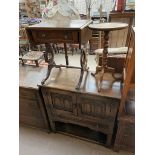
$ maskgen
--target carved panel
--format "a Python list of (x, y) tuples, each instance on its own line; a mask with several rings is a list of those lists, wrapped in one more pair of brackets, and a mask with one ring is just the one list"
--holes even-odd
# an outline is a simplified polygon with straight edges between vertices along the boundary
[(71, 112), (73, 112), (73, 110), (72, 97), (69, 95), (64, 95), (63, 93), (63, 95), (56, 93), (52, 92), (54, 93), (51, 93), (51, 95), (53, 103), (53, 108), (66, 111)]
[(42, 89), (43, 94), (46, 105), (47, 106), (51, 109), (47, 111), (49, 112), (47, 113), (50, 113), (52, 119), (56, 119), (57, 117), (61, 115), (61, 116), (70, 115), (77, 115), (76, 102), (76, 97), (74, 93), (61, 90), (53, 89)]
[(78, 106), (78, 115), (80, 115), (86, 118), (90, 118), (90, 120), (97, 119), (98, 119), (99, 122), (103, 122), (105, 118), (106, 120), (109, 119), (114, 122), (117, 113), (119, 101), (120, 100), (114, 99), (109, 98), (90, 95), (79, 95), (78, 100), (77, 98)]

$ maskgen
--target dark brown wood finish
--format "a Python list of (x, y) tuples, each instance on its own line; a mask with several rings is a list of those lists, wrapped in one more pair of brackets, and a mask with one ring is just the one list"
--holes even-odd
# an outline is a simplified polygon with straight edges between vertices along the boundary
[(104, 88), (103, 92), (98, 93), (97, 87), (95, 79), (91, 76), (90, 72), (84, 72), (85, 76), (85, 80), (81, 85), (81, 89), (77, 91), (74, 89), (77, 82), (79, 73), (74, 69), (65, 69), (61, 70), (53, 69), (52, 72), (52, 78), (47, 81), (45, 85), (40, 85), (43, 96), (50, 121), (51, 127), (56, 132), (55, 126), (55, 122), (61, 122), (74, 124), (89, 128), (96, 131), (99, 131), (107, 135), (106, 144), (108, 146), (110, 146), (112, 142), (112, 137), (114, 128), (115, 120), (117, 113), (119, 105), (120, 99), (120, 82), (115, 82), (109, 78), (109, 75), (105, 76), (105, 81), (103, 82)]
[[(38, 24), (27, 27), (26, 29), (30, 43), (33, 45), (39, 44), (43, 44), (47, 45), (48, 43), (48, 48), (46, 51), (46, 53), (50, 53), (51, 48), (49, 48), (51, 42), (52, 43), (65, 43), (66, 46), (66, 43), (78, 43), (81, 50), (81, 44), (85, 45), (85, 48), (87, 47), (87, 43), (91, 37), (91, 31), (87, 26), (93, 21), (89, 20), (70, 20), (69, 22), (59, 21), (53, 21), (48, 23), (42, 22)], [(83, 72), (85, 69), (83, 64), (87, 63), (86, 62), (86, 50), (87, 49), (82, 49), (81, 54), (81, 60), (83, 61), (80, 61), (81, 65), (81, 71), (79, 81), (76, 87), (74, 88), (79, 89), (83, 78)], [(48, 62), (48, 68), (47, 73), (45, 78), (42, 82), (43, 85), (47, 79), (48, 79), (50, 74), (53, 67), (60, 67), (60, 65), (56, 65), (55, 61), (54, 60), (54, 52), (51, 53), (53, 53), (49, 59)], [(66, 66), (69, 68), (70, 66), (67, 64), (69, 64), (68, 59), (66, 48), (65, 49)], [(73, 67), (73, 66), (71, 67), (72, 69)]]
[(42, 77), (42, 75), (40, 75), (40, 72), (41, 68), (37, 68), (37, 69), (31, 66), (27, 67), (20, 67), (20, 69), (19, 73), (20, 73), (19, 77), (20, 81), (19, 86), (19, 120), (20, 124), (37, 128), (45, 130), (49, 132), (51, 130), (50, 127), (47, 115), (47, 112), (46, 112), (44, 103), (42, 95), (37, 86), (38, 82), (39, 84)]

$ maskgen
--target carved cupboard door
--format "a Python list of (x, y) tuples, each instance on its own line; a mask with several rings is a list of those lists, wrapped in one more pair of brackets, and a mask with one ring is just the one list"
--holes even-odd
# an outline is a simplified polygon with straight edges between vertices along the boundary
[(74, 93), (66, 91), (56, 89), (52, 89), (44, 88), (42, 89), (43, 95), (48, 112), (51, 115), (52, 119), (57, 119), (59, 117), (64, 117), (69, 115), (69, 116), (73, 115), (77, 115), (76, 101), (76, 97)]
[(109, 125), (114, 123), (116, 116), (118, 110), (119, 100), (105, 97), (91, 95), (85, 94), (87, 95), (82, 94), (81, 93), (77, 99), (78, 111), (78, 116), (80, 116), (84, 119), (90, 121), (98, 123), (98, 124)]

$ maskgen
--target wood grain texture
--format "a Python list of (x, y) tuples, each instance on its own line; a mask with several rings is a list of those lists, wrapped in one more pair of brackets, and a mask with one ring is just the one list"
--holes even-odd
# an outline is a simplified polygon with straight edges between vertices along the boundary
[(118, 151), (121, 149), (122, 149), (134, 152), (135, 148), (135, 111), (135, 94), (134, 96), (135, 90), (135, 79), (134, 81), (135, 75), (135, 34), (134, 29), (131, 29), (131, 32), (129, 42), (129, 47), (128, 52), (126, 58), (126, 62), (124, 68), (124, 82), (122, 90), (121, 100), (119, 110), (118, 125), (118, 129), (115, 142), (114, 149), (114, 150)]
[[(55, 121), (74, 124), (89, 128), (90, 129), (101, 132), (107, 135), (106, 144), (108, 146), (110, 146), (112, 142), (112, 138), (115, 122), (120, 100), (120, 82), (114, 82), (112, 77), (108, 74), (104, 77), (106, 81), (103, 81), (103, 89), (99, 94), (98, 92), (95, 79), (92, 77), (90, 72), (85, 72), (84, 79), (81, 86), (82, 89), (78, 90), (74, 90), (76, 85), (80, 75), (79, 76), (80, 69), (61, 68), (63, 69), (54, 68), (46, 84), (42, 86), (38, 82), (46, 72), (46, 67), (41, 67), (37, 68), (30, 66), (26, 66), (24, 67), (20, 67), (20, 83), (22, 87), (24, 87), (24, 94), (26, 94), (26, 100), (30, 96), (34, 97), (35, 99), (31, 100), (35, 103), (30, 102), (29, 109), (33, 109), (33, 114), (29, 114), (23, 107), (20, 111), (26, 113), (28, 117), (26, 117), (23, 121), (33, 122), (35, 122), (34, 126), (39, 123), (38, 118), (41, 119), (40, 109), (36, 107), (38, 106), (38, 102), (37, 102), (34, 94), (30, 91), (30, 87), (35, 86), (35, 91), (37, 91), (37, 84), (39, 84), (39, 88), (42, 92), (50, 124), (51, 129), (55, 132), (56, 130), (55, 125)], [(29, 118), (33, 118), (34, 116), (35, 120), (29, 120)], [(23, 100), (21, 97), (21, 104), (23, 104)], [(23, 93), (19, 93), (22, 95)]]
[(53, 70), (52, 76), (45, 85), (40, 85), (41, 90), (43, 95), (46, 107), (51, 125), (53, 131), (56, 131), (55, 126), (55, 122), (60, 122), (69, 123), (82, 126), (97, 131), (99, 131), (107, 135), (106, 144), (109, 147), (112, 143), (112, 138), (115, 122), (116, 117), (118, 110), (120, 99), (120, 83), (118, 82), (112, 84), (107, 74), (107, 80), (103, 82), (103, 88), (102, 92), (98, 93), (97, 87), (94, 79), (89, 72), (85, 76), (85, 80), (82, 84), (80, 90), (75, 90), (74, 88), (78, 79), (78, 71), (81, 70), (69, 69), (64, 68), (61, 70)]
[[(84, 70), (87, 68), (85, 68), (86, 58), (86, 54), (87, 44), (89, 40), (91, 37), (91, 31), (88, 27), (88, 25), (93, 21), (89, 20), (71, 20), (67, 22), (58, 21), (46, 22), (42, 22), (38, 24), (31, 26), (27, 27), (26, 29), (29, 40), (31, 45), (44, 44), (49, 46), (47, 47), (46, 45), (46, 48), (45, 55), (49, 55), (46, 53), (50, 53), (50, 47), (49, 49), (50, 43), (65, 43), (63, 44), (70, 43), (75, 43), (79, 44), (79, 49), (81, 49), (81, 57), (80, 61), (81, 67), (80, 77), (75, 89), (80, 89), (80, 87), (83, 77)], [(49, 57), (48, 64), (48, 68), (46, 76), (41, 83), (43, 85), (47, 79), (48, 79), (50, 74), (53, 67), (59, 67), (60, 69), (60, 65), (56, 65), (55, 61), (54, 60), (54, 53), (50, 56)], [(67, 65), (69, 64), (67, 57), (67, 52), (64, 53), (66, 53), (65, 55), (67, 67), (71, 67)], [(80, 47), (82, 46), (80, 45), (84, 45), (85, 49)], [(72, 67), (70, 68), (78, 68), (76, 67), (70, 66)], [(65, 48), (66, 50), (66, 45)]]
[(19, 120), (20, 124), (26, 125), (29, 126), (36, 128), (39, 128), (48, 131), (50, 131), (50, 128), (49, 123), (47, 117), (47, 115), (44, 104), (42, 97), (38, 89), (28, 88), (23, 87), (19, 87)]
[(81, 48), (81, 44), (83, 44), (87, 43), (91, 36), (91, 31), (86, 27), (93, 21), (89, 20), (70, 20), (69, 22), (65, 23), (66, 22), (57, 21), (53, 21), (50, 23), (46, 23), (42, 22), (38, 24), (33, 25), (26, 28), (27, 34), (29, 39), (32, 44), (36, 44), (51, 43), (79, 43), (79, 47)]
[[(120, 85), (120, 81), (115, 81), (109, 73), (106, 73), (103, 81), (102, 82), (102, 89), (100, 93), (98, 93), (97, 84), (95, 79), (91, 74), (91, 72), (84, 72), (83, 81), (81, 84), (81, 88), (80, 90), (76, 90), (75, 87), (78, 82), (80, 75), (80, 69), (64, 68), (60, 69), (56, 68), (55, 67), (52, 71), (50, 76), (46, 83), (43, 87), (50, 88), (56, 88), (61, 90), (65, 90), (71, 92), (83, 93), (90, 94), (94, 94), (98, 96), (103, 96), (120, 99), (121, 95)], [(43, 68), (42, 71), (44, 70)]]
[(69, 28), (74, 29), (83, 29), (84, 27), (89, 25), (92, 21), (90, 20), (71, 20), (66, 22), (58, 20), (54, 20), (51, 22), (42, 22), (38, 24), (33, 25), (28, 27), (27, 29), (37, 29), (35, 28), (39, 29), (37, 28), (42, 29), (71, 29)]
[(43, 100), (42, 95), (40, 92), (38, 87), (37, 84), (41, 84), (40, 83), (44, 75), (45, 73), (46, 75), (46, 69), (41, 67), (37, 68), (33, 66), (20, 66), (19, 69), (19, 118), (20, 124), (22, 124), (33, 127), (43, 129), (49, 131), (50, 129), (50, 128)]
[(131, 152), (135, 152), (135, 120), (134, 116), (121, 116), (119, 119), (118, 128), (117, 132), (116, 139), (114, 146), (114, 150), (117, 151), (122, 150), (126, 150)]

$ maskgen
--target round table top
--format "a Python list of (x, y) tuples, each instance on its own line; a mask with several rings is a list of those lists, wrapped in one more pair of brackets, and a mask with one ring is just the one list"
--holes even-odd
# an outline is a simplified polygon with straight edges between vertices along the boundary
[(102, 23), (90, 24), (89, 27), (90, 29), (104, 31), (109, 31), (120, 30), (128, 27), (128, 24), (124, 23), (116, 22), (105, 22), (107, 23)]

